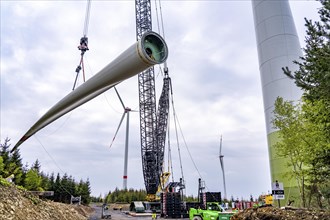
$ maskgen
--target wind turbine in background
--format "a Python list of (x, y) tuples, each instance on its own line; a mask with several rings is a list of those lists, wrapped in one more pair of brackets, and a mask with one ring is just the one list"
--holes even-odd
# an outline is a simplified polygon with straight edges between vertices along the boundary
[(110, 149), (112, 145), (113, 144), (118, 132), (126, 114), (126, 130), (125, 145), (124, 164), (123, 184), (123, 189), (126, 190), (127, 190), (127, 176), (128, 158), (128, 153), (129, 135), (129, 115), (130, 111), (133, 111), (130, 108), (126, 107), (125, 106), (116, 88), (115, 86), (114, 88), (116, 93), (123, 107), (124, 111), (118, 127), (115, 134), (113, 139), (110, 145)]
[(227, 197), (226, 189), (225, 178), (224, 163), (224, 155), (222, 155), (222, 136), (221, 134), (220, 141), (220, 145), (219, 158), (222, 172), (223, 176), (223, 180), (224, 192), (224, 199), (228, 198)]

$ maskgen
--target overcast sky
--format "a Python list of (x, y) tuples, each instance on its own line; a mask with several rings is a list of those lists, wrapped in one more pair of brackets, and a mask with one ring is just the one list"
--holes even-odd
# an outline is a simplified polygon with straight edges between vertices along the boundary
[[(183, 134), (179, 133), (179, 144), (177, 144), (172, 111), (170, 117), (170, 137), (174, 180), (178, 181), (181, 176), (178, 147), (181, 153), (183, 174), (186, 184), (186, 194), (197, 196), (199, 177), (205, 181), (208, 191), (223, 191), (222, 177), (219, 160), (219, 140), (222, 133), (227, 191), (227, 197), (249, 198), (250, 194), (255, 197), (270, 190), (271, 186), (265, 124), (254, 27), (251, 2), (247, 0), (237, 1), (174, 1), (162, 1), (165, 36), (170, 52), (168, 60), (169, 74), (172, 79), (174, 106)], [(1, 144), (7, 136), (13, 146), (30, 127), (51, 107), (71, 91), (75, 76), (75, 69), (79, 62), (80, 53), (77, 47), (82, 36), (85, 15), (86, 1), (8, 1), (0, 1), (1, 8)], [(32, 164), (37, 158), (40, 162), (42, 170), (46, 173), (56, 172), (70, 174), (77, 180), (89, 178), (93, 195), (97, 196), (122, 187), (124, 157), (125, 125), (124, 122), (112, 147), (108, 148), (124, 111), (113, 89), (112, 89), (59, 119), (36, 134), (19, 147), (24, 163)], [(117, 1), (92, 1), (88, 34), (90, 50), (85, 55), (86, 79), (91, 77), (135, 42), (135, 8), (133, 0)], [(145, 189), (142, 171), (139, 120), (139, 113), (131, 112), (130, 117), (130, 137), (128, 172), (128, 188)], [(302, 47), (305, 35), (304, 18), (317, 19), (318, 2), (291, 0), (290, 3)], [(126, 106), (138, 111), (138, 82), (136, 76), (116, 86)], [(157, 101), (162, 87), (160, 67), (155, 66)], [(154, 31), (158, 32), (155, 6), (152, 0), (153, 20)], [(84, 80), (80, 74), (79, 85)]]

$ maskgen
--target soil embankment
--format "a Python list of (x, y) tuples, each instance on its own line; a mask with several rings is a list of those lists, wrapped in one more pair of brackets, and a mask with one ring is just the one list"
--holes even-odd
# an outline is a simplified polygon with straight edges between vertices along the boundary
[(14, 186), (4, 186), (0, 185), (0, 220), (84, 220), (88, 219), (89, 214), (93, 211), (90, 207), (82, 206), (71, 205), (49, 201), (50, 200), (42, 200), (28, 192), (18, 189)]
[(250, 208), (236, 214), (232, 217), (231, 216), (231, 220), (303, 220), (330, 220), (330, 213), (329, 211), (321, 210), (313, 210), (294, 208), (289, 207), (281, 209), (280, 208), (270, 207), (261, 207), (259, 208)]

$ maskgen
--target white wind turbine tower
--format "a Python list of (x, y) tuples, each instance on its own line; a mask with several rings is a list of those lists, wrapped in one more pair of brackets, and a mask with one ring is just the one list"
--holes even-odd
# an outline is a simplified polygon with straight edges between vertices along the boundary
[(224, 154), (223, 156), (221, 152), (222, 150), (222, 136), (221, 134), (220, 141), (220, 147), (219, 158), (222, 172), (223, 176), (223, 180), (224, 192), (224, 199), (228, 198), (227, 197), (226, 189), (225, 178), (224, 164), (223, 157), (224, 159)]
[(120, 122), (110, 146), (111, 147), (114, 142), (114, 141), (122, 123), (124, 119), (124, 118), (126, 114), (127, 119), (126, 120), (126, 130), (125, 145), (124, 164), (123, 184), (123, 189), (126, 190), (127, 190), (127, 176), (128, 158), (128, 153), (129, 135), (129, 112), (132, 111), (130, 108), (126, 107), (125, 106), (116, 88), (114, 86), (114, 88), (121, 103), (123, 107), (124, 111), (124, 112), (120, 121)]

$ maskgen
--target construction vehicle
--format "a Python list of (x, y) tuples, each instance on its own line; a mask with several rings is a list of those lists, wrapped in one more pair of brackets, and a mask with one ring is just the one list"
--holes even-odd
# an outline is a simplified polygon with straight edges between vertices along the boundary
[[(154, 68), (152, 67), (138, 74), (139, 100), (140, 124), (141, 146), (142, 163), (144, 180), (147, 193), (147, 201), (156, 201), (156, 195), (161, 184), (161, 176), (163, 172), (164, 154), (165, 143), (167, 127), (169, 107), (169, 95), (171, 80), (168, 73), (168, 69), (165, 63), (164, 70), (163, 87), (159, 102), (158, 111), (156, 106), (155, 83)], [(135, 0), (136, 18), (136, 36), (137, 40), (141, 39), (144, 33), (152, 31), (151, 0)]]
[(273, 198), (272, 194), (265, 194), (267, 195), (262, 195), (260, 196), (261, 202), (260, 206), (271, 206), (273, 203)]
[(101, 219), (111, 219), (111, 215), (109, 211), (109, 208), (105, 202), (102, 206)]
[(221, 192), (203, 192), (205, 189), (205, 183), (200, 177), (198, 180), (198, 202), (194, 205), (197, 205), (197, 207), (190, 207), (189, 212), (189, 219), (192, 220), (230, 220), (230, 218), (234, 213), (235, 212), (225, 210), (220, 204), (221, 200)]
[(208, 202), (206, 205), (206, 209), (197, 208), (190, 208), (189, 213), (189, 219), (192, 220), (230, 220), (231, 216), (234, 215), (234, 212), (228, 212), (222, 208), (218, 202)]

